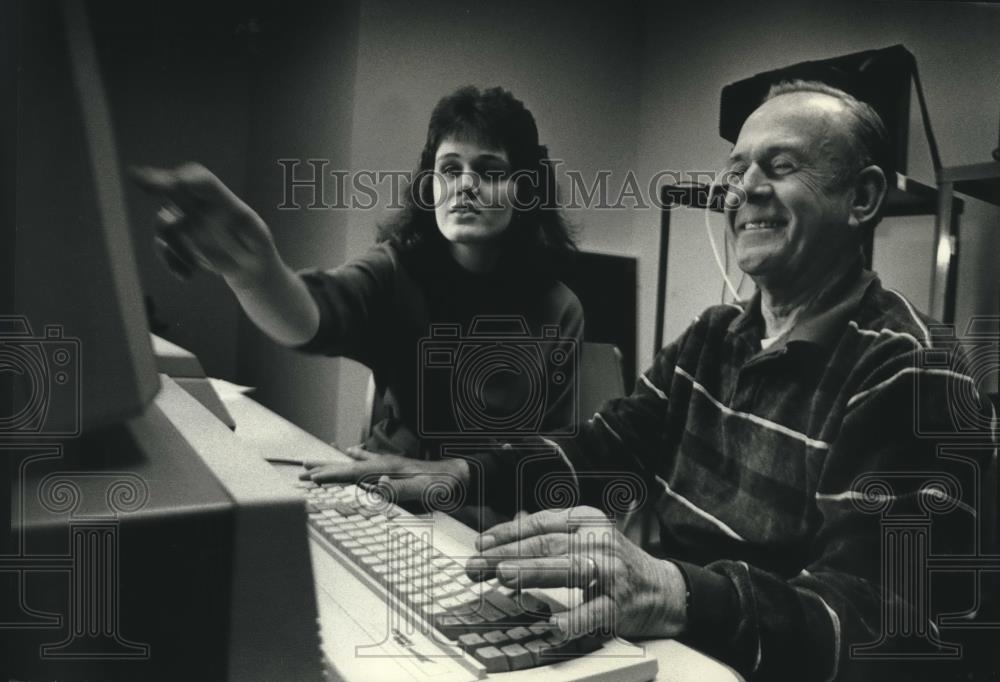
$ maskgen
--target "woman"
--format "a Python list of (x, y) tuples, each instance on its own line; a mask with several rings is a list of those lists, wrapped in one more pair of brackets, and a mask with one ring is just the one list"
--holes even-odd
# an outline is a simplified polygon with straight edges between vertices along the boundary
[(371, 433), (362, 450), (352, 450), (356, 465), (330, 465), (313, 471), (314, 480), (351, 480), (370, 472), (412, 473), (447, 470), (449, 462), (402, 463), (392, 455), (437, 461), (442, 444), (476, 435), (513, 438), (530, 433), (555, 433), (573, 427), (574, 415), (574, 344), (582, 338), (583, 310), (573, 293), (551, 276), (552, 266), (575, 246), (555, 203), (555, 184), (532, 115), (508, 91), (465, 87), (442, 99), (434, 109), (417, 174), (406, 195), (405, 208), (393, 223), (379, 231), (379, 244), (365, 256), (332, 271), (295, 273), (283, 262), (262, 219), (204, 168), (191, 165), (174, 170), (137, 169), (137, 181), (176, 205), (160, 212), (160, 244), (173, 268), (201, 267), (222, 274), (251, 319), (275, 341), (310, 352), (353, 358), (373, 369), (378, 399)]

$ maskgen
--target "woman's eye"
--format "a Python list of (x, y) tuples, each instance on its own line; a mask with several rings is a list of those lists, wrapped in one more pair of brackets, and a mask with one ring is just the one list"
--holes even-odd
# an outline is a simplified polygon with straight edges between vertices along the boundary
[(454, 177), (461, 175), (462, 171), (461, 166), (449, 164), (449, 165), (442, 166), (439, 170), (441, 174)]

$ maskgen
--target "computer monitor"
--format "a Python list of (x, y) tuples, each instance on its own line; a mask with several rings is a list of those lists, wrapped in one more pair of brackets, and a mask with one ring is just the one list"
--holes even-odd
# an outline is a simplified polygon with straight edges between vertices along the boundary
[[(5, 430), (69, 437), (135, 416), (151, 401), (159, 387), (125, 207), (116, 147), (92, 38), (86, 22), (86, 3), (65, 3), (19, 2), (19, 97), (16, 210), (15, 306), (2, 331), (9, 361), (24, 364), (24, 380), (17, 386), (24, 394)], [(64, 32), (54, 30), (63, 11), (67, 14)]]
[(78, 0), (24, 0), (9, 11), (17, 44), (19, 107), (17, 120), (15, 309), (6, 312), (0, 332), (0, 371), (14, 406), (0, 417), (0, 445), (13, 512), (0, 564), (0, 669), (13, 679), (108, 680), (322, 680), (317, 619), (303, 500), (281, 483), (263, 460), (244, 450), (237, 436), (171, 379), (156, 373), (126, 217), (114, 136), (88, 20), (87, 4)]

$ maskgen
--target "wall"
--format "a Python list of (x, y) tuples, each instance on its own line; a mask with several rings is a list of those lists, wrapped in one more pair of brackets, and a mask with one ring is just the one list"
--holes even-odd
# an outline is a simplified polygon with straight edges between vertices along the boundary
[[(346, 213), (310, 207), (310, 193), (298, 191), (292, 198), (299, 208), (278, 208), (285, 203), (285, 172), (278, 159), (327, 159), (331, 168), (345, 168), (351, 149), (358, 3), (348, 1), (333, 3), (321, 0), (297, 5), (302, 12), (289, 12), (286, 7), (274, 4), (259, 13), (261, 36), (254, 71), (257, 75), (251, 97), (247, 195), (271, 229), (284, 260), (293, 268), (331, 268), (345, 261)], [(254, 398), (328, 442), (339, 436), (335, 416), (340, 413), (335, 387), (340, 383), (339, 362), (323, 357), (309, 356), (278, 346), (260, 332), (245, 316), (241, 316), (239, 365), (241, 381), (258, 388)]]
[[(698, 6), (648, 2), (641, 23), (645, 27), (642, 92), (637, 152), (638, 173), (648, 175), (661, 167), (703, 171), (718, 168), (730, 148), (717, 133), (719, 92), (726, 83), (784, 65), (903, 42), (916, 56), (943, 162), (952, 165), (986, 161), (997, 142), (997, 117), (1000, 110), (1000, 7), (966, 3), (898, 2), (791, 3), (770, 1), (753, 4), (727, 2), (713, 3), (711, 13)], [(702, 213), (682, 210), (672, 215), (665, 339), (676, 337), (699, 310), (720, 300), (720, 285), (701, 286), (706, 274), (717, 272), (708, 244)], [(971, 314), (998, 312), (995, 254), (999, 252), (998, 209), (970, 199), (963, 218), (957, 318), (961, 327)], [(927, 310), (932, 218), (887, 221), (877, 229), (876, 266), (888, 286), (899, 287)], [(640, 361), (651, 358), (656, 270), (656, 254), (658, 215), (651, 210), (634, 214), (634, 249), (641, 259)], [(911, 128), (910, 175), (932, 185), (934, 179), (914, 104)], [(721, 239), (720, 220), (713, 215), (717, 238)]]
[[(351, 169), (413, 170), (423, 146), (431, 110), (439, 98), (462, 85), (502, 85), (523, 101), (536, 118), (541, 142), (548, 145), (551, 154), (588, 179), (606, 167), (618, 178), (633, 165), (636, 148), (634, 121), (639, 93), (639, 28), (633, 6), (628, 3), (611, 5), (599, 2), (555, 3), (469, 1), (457, 6), (446, 2), (406, 3), (383, 0), (367, 0), (361, 4), (351, 158)], [(628, 212), (593, 210), (568, 211), (568, 217), (578, 227), (581, 246), (589, 250), (630, 254), (632, 224)], [(338, 396), (338, 432), (351, 436), (359, 431), (367, 372), (353, 363), (343, 361)], [(383, 206), (376, 210), (351, 212), (348, 216), (347, 256), (360, 254), (374, 242), (374, 226), (391, 214)]]

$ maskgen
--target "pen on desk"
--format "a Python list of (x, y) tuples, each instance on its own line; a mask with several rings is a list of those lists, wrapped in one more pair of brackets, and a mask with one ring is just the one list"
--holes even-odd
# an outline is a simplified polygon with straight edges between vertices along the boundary
[[(271, 463), (280, 464), (286, 464), (302, 466), (308, 468), (320, 466), (326, 462), (323, 461), (311, 460), (285, 456), (265, 456), (264, 460)], [(339, 447), (334, 441), (328, 444), (334, 449), (340, 451)]]
[(283, 457), (265, 456), (264, 458), (266, 462), (277, 464), (289, 464), (293, 465), (306, 466), (306, 462), (305, 460), (287, 457)]

